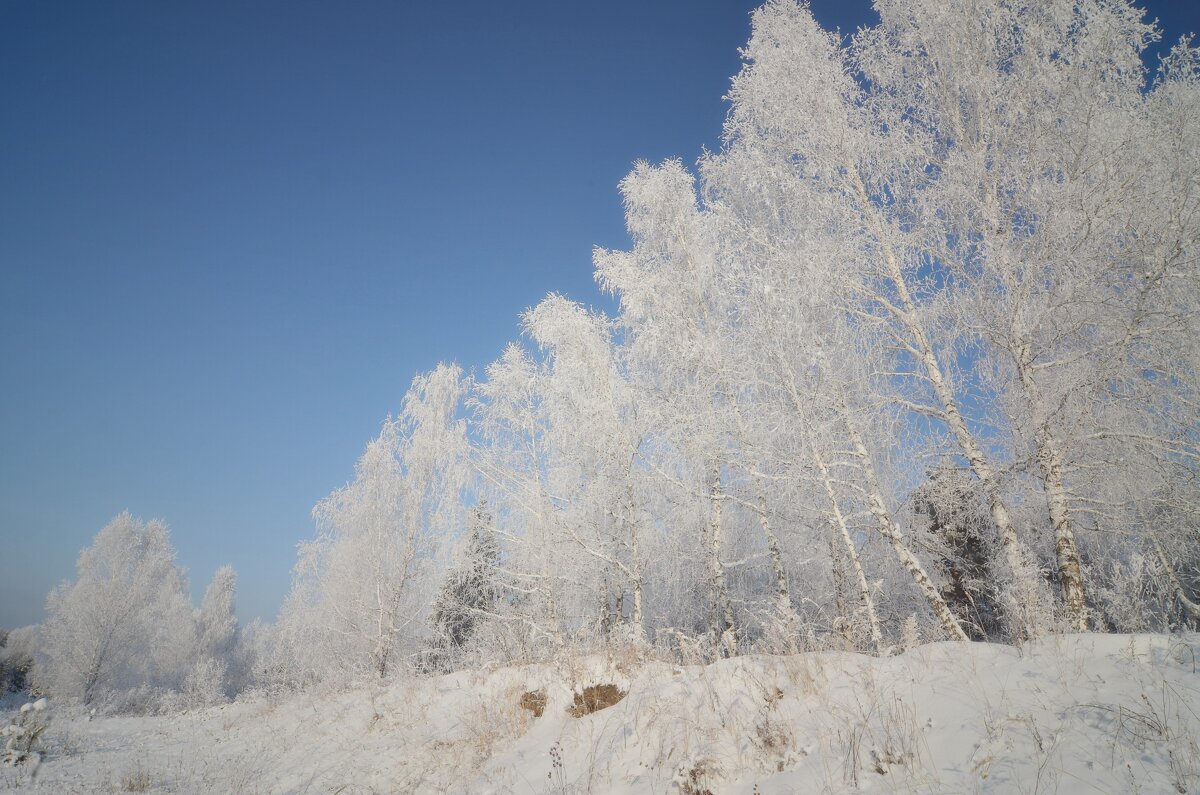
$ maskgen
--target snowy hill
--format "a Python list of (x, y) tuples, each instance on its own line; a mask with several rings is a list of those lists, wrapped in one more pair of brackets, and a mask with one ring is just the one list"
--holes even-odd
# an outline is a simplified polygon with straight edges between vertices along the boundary
[[(1050, 638), (1019, 649), (996, 645), (936, 643), (888, 659), (829, 652), (772, 657), (747, 656), (698, 667), (592, 657), (546, 665), (469, 672), (329, 695), (250, 700), (179, 716), (88, 719), (52, 709), (46, 759), (32, 779), (24, 768), (0, 771), (0, 787), (41, 792), (301, 792), (638, 793), (955, 792), (1195, 793), (1200, 787), (1200, 686), (1196, 658), (1200, 637), (1078, 635)], [(605, 686), (600, 703), (615, 702), (586, 715), (585, 687)]]

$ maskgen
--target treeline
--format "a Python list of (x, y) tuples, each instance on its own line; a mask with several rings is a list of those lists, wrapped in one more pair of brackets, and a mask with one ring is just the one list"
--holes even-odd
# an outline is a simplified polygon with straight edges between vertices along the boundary
[(49, 595), (46, 606), (47, 617), (41, 625), (0, 633), (0, 691), (29, 691), (88, 706), (139, 712), (208, 706), (225, 701), (252, 684), (256, 642), (263, 637), (257, 624), (241, 629), (235, 615), (236, 574), (228, 565), (217, 570), (198, 609), (191, 604), (185, 572), (177, 566), (166, 526), (160, 521), (142, 522), (125, 511), (104, 527), (77, 559), (77, 580), (62, 584)]
[[(785, 0), (757, 10), (743, 68), (732, 84), (722, 148), (701, 158), (695, 175), (678, 162), (639, 164), (622, 183), (631, 250), (595, 252), (596, 278), (620, 303), (612, 319), (553, 294), (523, 316), (522, 339), (476, 377), (446, 364), (419, 378), (359, 461), (354, 481), (316, 506), (317, 537), (301, 545), (293, 589), (250, 663), (254, 682), (279, 688), (520, 660), (621, 643), (684, 658), (835, 647), (880, 654), (925, 639), (1020, 641), (1063, 631), (1174, 631), (1200, 620), (1199, 364), (1200, 360), (1200, 55), (1183, 41), (1148, 75), (1141, 57), (1157, 30), (1123, 0), (1008, 0), (971, 7), (932, 0), (879, 1), (880, 23), (845, 40), (820, 28), (805, 5)], [(68, 607), (61, 595), (51, 599), (52, 616)]]
[(883, 653), (916, 637), (1018, 641), (1050, 631), (1169, 631), (1196, 623), (1200, 551), (1197, 519), (1200, 124), (1196, 51), (1183, 42), (1148, 76), (1141, 55), (1157, 32), (1132, 5), (1109, 2), (1001, 2), (970, 8), (935, 2), (878, 3), (882, 22), (845, 41), (819, 27), (804, 4), (771, 2), (756, 13), (744, 69), (733, 81), (723, 147), (701, 159), (695, 176), (677, 162), (637, 166), (622, 185), (632, 249), (595, 252), (597, 281), (620, 301), (613, 319), (552, 295), (523, 316), (523, 337), (476, 378), (445, 365), (415, 381), (401, 412), (366, 450), (354, 482), (317, 508), (322, 533), (304, 548), (277, 630), (276, 665), (296, 682), (345, 674), (547, 657), (564, 648), (633, 642), (700, 658), (752, 650), (836, 647)]

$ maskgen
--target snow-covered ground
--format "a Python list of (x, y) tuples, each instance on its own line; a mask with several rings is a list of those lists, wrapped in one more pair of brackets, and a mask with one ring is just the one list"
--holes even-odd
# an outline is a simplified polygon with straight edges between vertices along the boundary
[[(742, 657), (699, 667), (593, 657), (550, 665), (467, 672), (378, 688), (273, 701), (250, 700), (180, 716), (88, 719), (51, 706), (46, 758), (31, 779), (27, 768), (0, 769), (0, 788), (50, 792), (227, 792), (714, 793), (920, 792), (925, 793), (1190, 793), (1200, 791), (1200, 637), (1082, 635), (1050, 638), (1018, 649), (996, 645), (936, 643), (885, 660), (845, 653)], [(614, 685), (628, 694), (618, 702), (586, 716), (572, 716), (573, 694), (590, 685)], [(534, 717), (534, 704), (538, 690), (545, 693), (544, 714)]]

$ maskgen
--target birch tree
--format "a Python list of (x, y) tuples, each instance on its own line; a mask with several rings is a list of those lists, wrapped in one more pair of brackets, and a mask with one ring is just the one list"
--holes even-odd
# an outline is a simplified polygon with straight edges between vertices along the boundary
[(48, 597), (36, 672), (36, 686), (56, 696), (89, 705), (102, 698), (139, 688), (162, 691), (178, 687), (194, 638), (184, 572), (176, 566), (167, 526), (160, 521), (143, 522), (124, 511), (107, 524), (80, 554), (77, 564), (78, 580), (58, 586)]
[[(597, 278), (604, 288), (620, 296), (622, 327), (631, 365), (648, 410), (656, 411), (657, 431), (671, 443), (661, 446), (691, 460), (694, 481), (671, 484), (709, 502), (708, 522), (698, 530), (708, 573), (711, 608), (711, 630), (726, 654), (736, 654), (738, 633), (726, 564), (726, 508), (729, 495), (725, 485), (733, 425), (730, 383), (726, 377), (720, 338), (726, 317), (728, 293), (722, 289), (713, 243), (698, 207), (692, 178), (676, 160), (655, 168), (641, 162), (622, 183), (627, 225), (634, 245), (630, 252), (596, 251)], [(671, 466), (660, 460), (656, 469), (662, 474)]]
[(443, 365), (426, 375), (415, 378), (398, 417), (384, 422), (379, 436), (371, 442), (358, 462), (355, 479), (313, 508), (320, 532), (315, 540), (301, 544), (293, 588), (281, 616), (281, 640), (295, 681), (302, 682), (360, 674), (387, 677), (418, 648), (433, 589), (431, 565), (442, 540), (461, 517), (460, 470), (465, 429), (457, 414), (462, 394), (462, 372), (455, 366)]
[(528, 351), (513, 342), (473, 385), (469, 403), (474, 437), (469, 459), (494, 510), (498, 535), (513, 553), (504, 572), (505, 586), (515, 597), (509, 611), (498, 617), (512, 629), (510, 635), (525, 656), (538, 656), (547, 646), (554, 651), (563, 649), (571, 620), (563, 613), (574, 583), (562, 564), (561, 499), (552, 493), (549, 475), (552, 427), (543, 400), (545, 369)]
[[(872, 85), (871, 106), (883, 124), (908, 139), (921, 139), (926, 175), (916, 174), (904, 188), (920, 190), (921, 200), (902, 203), (923, 258), (946, 273), (943, 306), (956, 328), (985, 346), (975, 354), (999, 367), (1004, 379), (991, 387), (1019, 444), (1011, 458), (1032, 460), (1040, 482), (1067, 618), (1077, 631), (1088, 627), (1085, 579), (1077, 539), (1080, 516), (1086, 516), (1086, 496), (1072, 485), (1099, 461), (1076, 443), (1093, 432), (1100, 403), (1128, 398), (1112, 392), (1113, 383), (1137, 381), (1145, 352), (1181, 332), (1193, 310), (1163, 300), (1172, 289), (1194, 294), (1196, 240), (1197, 160), (1179, 147), (1196, 136), (1194, 93), (1190, 113), (1181, 99), (1195, 79), (1169, 67), (1148, 92), (1141, 54), (1157, 32), (1129, 2), (1000, 3), (985, 10), (929, 4), (881, 3), (881, 24), (856, 42), (855, 62)], [(1141, 399), (1136, 414), (1154, 414), (1153, 401)], [(1190, 57), (1178, 50), (1168, 64)]]
[[(623, 619), (624, 593), (630, 596), (628, 624), (632, 641), (646, 642), (646, 617), (644, 545), (647, 533), (638, 496), (640, 476), (639, 453), (649, 429), (638, 415), (632, 390), (618, 369), (609, 320), (553, 294), (524, 316), (525, 330), (548, 357), (543, 400), (554, 430), (555, 449), (560, 450), (558, 474), (562, 490), (571, 494), (563, 527), (572, 542), (607, 573), (617, 582), (614, 595), (608, 585), (601, 590), (602, 615), (601, 626), (606, 631)], [(610, 596), (617, 602), (609, 606)]]

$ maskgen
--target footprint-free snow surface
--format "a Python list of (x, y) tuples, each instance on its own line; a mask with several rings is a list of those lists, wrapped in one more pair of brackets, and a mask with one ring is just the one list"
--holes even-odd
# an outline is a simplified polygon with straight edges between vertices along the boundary
[[(1018, 648), (984, 644), (935, 643), (884, 659), (846, 653), (748, 656), (695, 667), (596, 656), (542, 665), (467, 672), (329, 694), (250, 699), (212, 709), (175, 716), (94, 718), (51, 704), (42, 765), (0, 769), (0, 788), (45, 792), (362, 793), (755, 793), (886, 792), (955, 793), (1192, 793), (1200, 791), (1200, 637), (1079, 635), (1049, 638)], [(595, 687), (602, 697), (580, 704), (585, 687)]]

